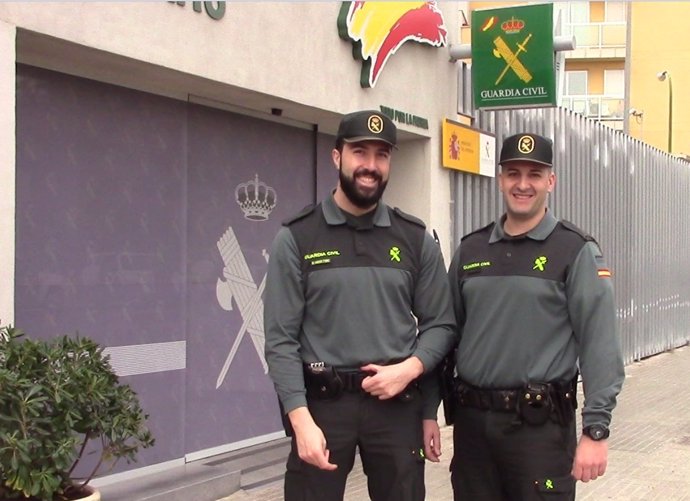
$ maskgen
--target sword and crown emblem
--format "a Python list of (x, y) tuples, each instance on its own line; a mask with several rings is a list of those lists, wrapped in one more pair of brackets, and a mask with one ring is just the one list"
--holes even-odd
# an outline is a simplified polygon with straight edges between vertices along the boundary
[(534, 149), (534, 140), (531, 136), (527, 135), (520, 138), (518, 142), (518, 149), (521, 153), (526, 154), (531, 153)]
[(506, 65), (504, 69), (495, 82), (496, 86), (499, 84), (509, 69), (513, 70), (519, 79), (527, 83), (532, 79), (532, 76), (519, 59), (520, 53), (527, 52), (527, 45), (533, 35), (529, 33), (522, 43), (517, 43), (517, 50), (513, 52), (499, 35), (494, 41), (495, 48), (493, 52), (495, 57), (504, 59)]
[(372, 115), (368, 120), (368, 129), (373, 133), (379, 134), (383, 131), (384, 125), (383, 121), (380, 116), (376, 115)]
[(546, 3), (474, 10), (472, 18), (472, 91), (476, 108), (526, 108), (544, 106), (555, 106), (557, 101), (554, 41), (554, 8), (552, 3)]
[(275, 190), (262, 181), (259, 181), (258, 174), (256, 174), (254, 179), (238, 185), (235, 190), (235, 195), (236, 201), (243, 212), (245, 218), (254, 221), (265, 221), (275, 207), (277, 202), (277, 196)]
[(518, 33), (524, 28), (525, 24), (524, 20), (516, 19), (514, 17), (509, 20), (505, 21), (501, 24), (501, 28), (505, 33), (510, 34)]
[[(238, 330), (216, 381), (216, 389), (222, 385), (237, 354), (241, 343), (245, 336), (249, 337), (263, 368), (265, 374), (268, 370), (264, 355), (265, 339), (263, 317), (263, 302), (262, 298), (266, 283), (266, 277), (265, 273), (258, 286), (254, 281), (246, 259), (232, 227), (229, 227), (217, 242), (217, 247), (224, 264), (223, 277), (216, 280), (216, 297), (221, 308), (227, 311), (231, 311), (238, 307), (242, 318), (242, 323)], [(266, 251), (262, 250), (263, 256), (267, 263), (270, 257)]]
[[(517, 43), (517, 50), (513, 51), (506, 42), (500, 35), (496, 36), (493, 41), (495, 47), (493, 51), (494, 56), (505, 61), (506, 65), (494, 84), (498, 85), (507, 73), (509, 69), (513, 70), (519, 79), (527, 83), (532, 79), (532, 76), (519, 59), (520, 54), (527, 51), (527, 45), (533, 35), (530, 32), (521, 43)], [(508, 35), (518, 34), (526, 25), (525, 21), (513, 17), (501, 23), (500, 27), (503, 32)], [(486, 32), (495, 26), (498, 20), (497, 16), (490, 16), (484, 23), (481, 28), (481, 32)]]

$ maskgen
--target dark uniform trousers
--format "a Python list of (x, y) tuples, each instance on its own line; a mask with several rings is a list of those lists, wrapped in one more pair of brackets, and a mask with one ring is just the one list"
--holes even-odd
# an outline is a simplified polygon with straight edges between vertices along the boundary
[(575, 419), (564, 425), (550, 420), (541, 425), (532, 425), (520, 421), (516, 413), (477, 409), (473, 407), (460, 407), (456, 409), (454, 424), (454, 455), (450, 468), (455, 501), (575, 501), (575, 481), (571, 475), (576, 445)]
[(367, 476), (369, 495), (372, 501), (423, 501), (425, 497), (422, 416), (421, 396), (416, 389), (415, 398), (410, 401), (396, 399), (380, 400), (361, 391), (344, 393), (335, 400), (322, 400), (308, 399), (308, 407), (316, 423), (324, 433), (330, 453), (330, 461), (339, 467), (333, 471), (322, 470), (300, 460), (294, 436), (285, 474), (284, 492), (286, 501), (339, 501), (343, 499), (347, 477), (353, 466), (357, 446), (361, 457), (364, 472)]

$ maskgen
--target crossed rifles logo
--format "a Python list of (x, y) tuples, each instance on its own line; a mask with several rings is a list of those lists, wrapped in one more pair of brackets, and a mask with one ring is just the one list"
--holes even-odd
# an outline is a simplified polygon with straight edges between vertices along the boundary
[(494, 56), (498, 58), (502, 58), (507, 64), (497, 79), (495, 85), (499, 84), (509, 70), (512, 69), (517, 76), (525, 83), (531, 82), (532, 76), (519, 59), (519, 55), (523, 52), (527, 52), (527, 45), (533, 35), (529, 33), (522, 43), (517, 43), (517, 49), (514, 53), (500, 35), (494, 39), (495, 48), (493, 51)]

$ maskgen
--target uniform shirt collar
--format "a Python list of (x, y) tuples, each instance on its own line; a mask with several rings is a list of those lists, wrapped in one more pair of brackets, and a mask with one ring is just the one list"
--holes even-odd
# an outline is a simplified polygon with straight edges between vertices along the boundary
[[(346, 223), (346, 218), (344, 213), (336, 204), (332, 193), (330, 196), (323, 200), (322, 209), (325, 221), (330, 225), (340, 225)], [(390, 216), (386, 205), (380, 201), (377, 205), (373, 220), (373, 225), (381, 227), (390, 227), (391, 223)]]
[[(548, 209), (538, 225), (524, 235), (524, 237), (539, 241), (545, 240), (554, 230), (558, 221)], [(506, 234), (503, 227), (506, 217), (505, 213), (496, 224), (495, 224), (490, 237), (489, 243), (494, 243), (501, 240), (510, 240), (512, 237)]]

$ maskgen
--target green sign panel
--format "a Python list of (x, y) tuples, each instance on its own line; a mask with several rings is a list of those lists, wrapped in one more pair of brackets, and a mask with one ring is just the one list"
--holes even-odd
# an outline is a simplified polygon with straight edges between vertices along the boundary
[(553, 5), (549, 3), (473, 11), (471, 20), (472, 82), (475, 108), (488, 109), (543, 107), (556, 105), (555, 60), (553, 45)]

